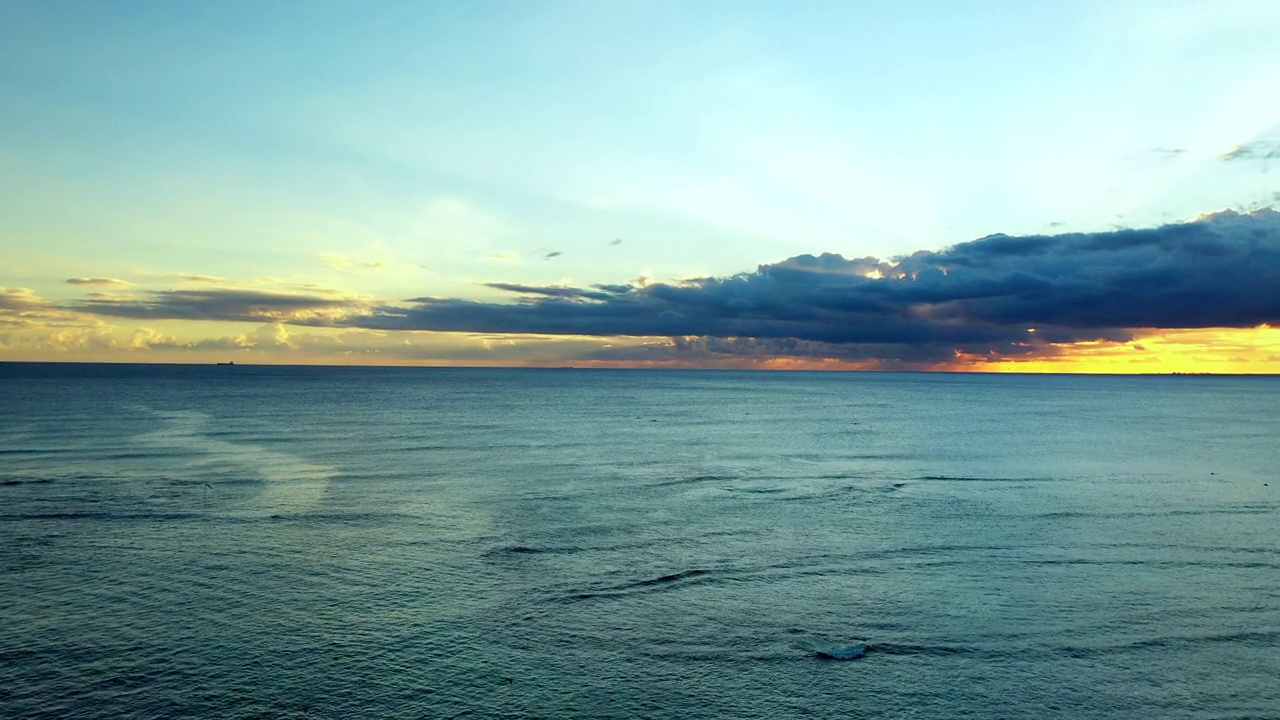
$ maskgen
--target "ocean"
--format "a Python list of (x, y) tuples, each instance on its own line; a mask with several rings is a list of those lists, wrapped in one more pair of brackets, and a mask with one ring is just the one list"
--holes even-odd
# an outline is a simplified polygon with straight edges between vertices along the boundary
[(683, 371), (94, 365), (0, 363), (0, 718), (188, 718), (1280, 718), (1280, 377), (1066, 376)]

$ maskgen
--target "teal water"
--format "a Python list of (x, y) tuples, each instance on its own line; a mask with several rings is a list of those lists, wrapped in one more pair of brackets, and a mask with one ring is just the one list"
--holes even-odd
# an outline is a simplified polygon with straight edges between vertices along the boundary
[[(6, 718), (495, 717), (915, 717), (1234, 718), (1280, 715), (1280, 380), (1267, 378), (1022, 376), (631, 371), (288, 368), (0, 364), (0, 715)], [(845, 662), (824, 657), (867, 645)]]

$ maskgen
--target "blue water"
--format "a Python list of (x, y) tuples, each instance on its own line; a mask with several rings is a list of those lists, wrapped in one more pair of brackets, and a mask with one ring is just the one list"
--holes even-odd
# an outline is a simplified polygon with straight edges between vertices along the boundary
[(381, 369), (0, 364), (0, 717), (410, 718), (471, 717), (913, 717), (1234, 718), (1280, 715), (1280, 379), (1238, 377), (1110, 377), (545, 370)]

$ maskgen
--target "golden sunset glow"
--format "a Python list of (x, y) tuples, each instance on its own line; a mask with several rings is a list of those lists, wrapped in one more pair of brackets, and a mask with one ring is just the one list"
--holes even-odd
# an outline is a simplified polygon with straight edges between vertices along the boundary
[(1280, 329), (1266, 325), (1244, 329), (1226, 328), (1144, 331), (1128, 342), (1087, 342), (1048, 345), (1033, 354), (1008, 356), (956, 353), (953, 360), (922, 367), (872, 360), (851, 360), (838, 357), (794, 357), (709, 351), (683, 356), (668, 338), (481, 334), (437, 332), (397, 332), (234, 323), (165, 321), (140, 327), (65, 314), (51, 320), (46, 312), (43, 319), (11, 320), (0, 326), (0, 350), (7, 361), (212, 363), (232, 360), (242, 364), (493, 366), (698, 368), (827, 371), (925, 369), (965, 372), (1132, 374), (1204, 373), (1227, 374), (1274, 374), (1280, 366)]
[(1248, 329), (1206, 329), (1161, 331), (1143, 335), (1129, 343), (1081, 343), (1053, 347), (1053, 355), (985, 362), (980, 358), (967, 358), (953, 369), (992, 372), (1036, 372), (1106, 374), (1158, 374), (1181, 373), (1246, 374), (1275, 374), (1280, 366), (1280, 330), (1266, 325)]
[[(361, 10), (325, 0), (307, 6), (309, 21), (235, 6), (218, 15), (143, 1), (146, 13), (17, 3), (0, 22), (6, 67), (0, 78), (0, 361), (632, 367), (1130, 373), (1168, 372), (1277, 373), (1280, 263), (1280, 99), (1257, 71), (1280, 64), (1280, 44), (1223, 38), (1271, 38), (1265, 9), (1068, 7), (1049, 33), (1036, 7), (965, 12), (871, 11), (856, 3), (787, 8), (785, 24), (767, 3), (720, 12), (693, 2), (663, 9), (666, 19), (641, 34), (630, 9), (533, 4), (507, 14), (477, 6), (446, 12), (428, 6)], [(842, 28), (870, 28), (853, 53)], [(908, 38), (916, 56), (904, 63), (899, 40)]]

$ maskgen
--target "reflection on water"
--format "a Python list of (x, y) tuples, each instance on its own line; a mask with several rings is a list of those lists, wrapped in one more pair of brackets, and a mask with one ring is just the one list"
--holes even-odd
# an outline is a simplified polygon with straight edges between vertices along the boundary
[(232, 442), (215, 438), (209, 434), (211, 415), (193, 410), (151, 412), (163, 422), (159, 428), (138, 434), (129, 440), (149, 448), (144, 456), (167, 456), (171, 459), (166, 472), (177, 480), (201, 486), (202, 506), (207, 506), (208, 490), (215, 490), (215, 500), (222, 497), (210, 483), (212, 479), (241, 484), (256, 482), (260, 491), (240, 502), (242, 512), (254, 513), (296, 512), (317, 508), (329, 487), (329, 481), (336, 473), (334, 467), (307, 462), (294, 454), (266, 448), (246, 442)]

